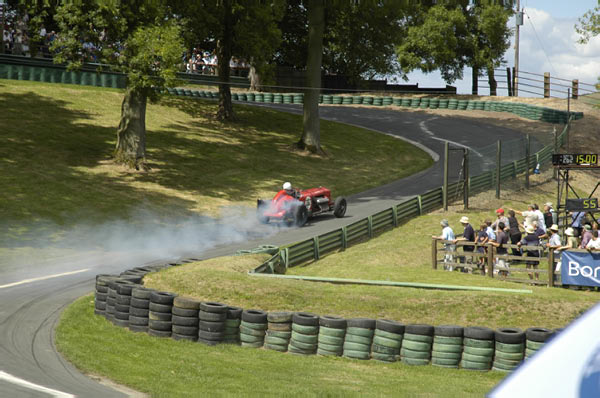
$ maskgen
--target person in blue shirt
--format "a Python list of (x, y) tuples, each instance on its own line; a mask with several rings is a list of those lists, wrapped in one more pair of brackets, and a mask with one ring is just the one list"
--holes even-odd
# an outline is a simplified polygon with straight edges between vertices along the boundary
[[(443, 219), (440, 223), (442, 230), (442, 234), (439, 236), (432, 236), (433, 239), (437, 239), (447, 241), (454, 242), (456, 238), (454, 233), (447, 220)], [(444, 245), (444, 249), (446, 252), (444, 260), (444, 263), (453, 263), (453, 253), (456, 247), (453, 243), (445, 242)], [(445, 269), (450, 271), (454, 270), (452, 264), (447, 265), (443, 265)]]

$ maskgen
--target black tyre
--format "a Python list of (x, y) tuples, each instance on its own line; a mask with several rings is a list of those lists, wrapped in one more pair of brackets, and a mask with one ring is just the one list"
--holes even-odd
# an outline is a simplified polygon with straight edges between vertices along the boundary
[(300, 325), (307, 326), (318, 326), (319, 324), (319, 317), (315, 315), (310, 313), (300, 312), (296, 312), (295, 314), (294, 312), (292, 319), (293, 323)]
[(294, 315), (292, 312), (271, 312), (267, 314), (267, 319), (269, 323), (291, 323)]
[(171, 322), (172, 320), (172, 315), (169, 313), (155, 312), (149, 311), (149, 312), (148, 316), (150, 320), (166, 321)]
[(168, 331), (170, 332), (172, 327), (172, 323), (169, 321), (165, 321), (155, 320), (149, 319), (149, 323), (148, 324), (150, 329), (158, 331)]
[(150, 296), (151, 293), (155, 291), (155, 290), (150, 289), (142, 287), (137, 287), (133, 289), (132, 290), (132, 297), (134, 297), (140, 299), (144, 299), (149, 300)]
[(221, 340), (209, 340), (198, 337), (197, 342), (210, 346), (214, 346), (221, 343)]
[(106, 302), (104, 301), (95, 301), (95, 308), (99, 310), (105, 310), (106, 308)]
[(149, 299), (140, 299), (135, 297), (131, 297), (130, 306), (133, 307), (141, 309), (149, 309)]
[(115, 319), (122, 320), (129, 320), (129, 314), (130, 313), (126, 312), (115, 311), (114, 315)]
[(301, 204), (294, 209), (293, 215), (294, 225), (298, 227), (301, 227), (305, 225), (308, 219), (308, 211), (305, 205)]
[(171, 336), (173, 340), (183, 340), (190, 341), (194, 342), (198, 340), (198, 339), (197, 335), (188, 335), (180, 334), (173, 332), (172, 332)]
[(347, 320), (347, 327), (350, 328), (374, 329), (375, 329), (376, 325), (376, 320), (372, 319), (364, 318), (353, 318)]
[(319, 319), (319, 325), (323, 327), (337, 329), (346, 329), (347, 325), (347, 321), (344, 318), (332, 316), (321, 316)]
[(149, 304), (149, 310), (153, 312), (171, 313), (173, 308), (171, 305), (163, 304), (158, 304), (151, 301)]
[(128, 305), (126, 305), (115, 303), (114, 308), (115, 306), (115, 311), (127, 313), (129, 313), (129, 310), (130, 306)]
[(147, 331), (148, 335), (156, 337), (165, 337), (163, 338), (171, 337), (172, 332), (170, 330), (166, 331), (157, 330), (150, 328), (149, 327)]
[(516, 344), (523, 343), (526, 337), (525, 333), (521, 329), (515, 328), (500, 328), (495, 331), (495, 340), (502, 343), (509, 344)]
[(494, 340), (495, 336), (494, 330), (486, 327), (479, 327), (468, 327), (464, 328), (464, 337), (467, 338), (479, 340)]
[(127, 283), (122, 283), (124, 284), (119, 283), (116, 290), (119, 295), (122, 295), (131, 296), (132, 290), (132, 289), (136, 287), (136, 285)]
[(199, 329), (198, 335), (199, 339), (211, 341), (222, 341), (224, 337), (224, 333), (222, 332), (211, 332), (200, 330)]
[(139, 317), (143, 317), (148, 318), (149, 314), (149, 310), (147, 309), (138, 308), (134, 307), (130, 307), (129, 314), (135, 316)]
[(130, 323), (128, 327), (130, 331), (135, 332), (140, 332), (147, 333), (148, 331), (148, 327), (146, 326), (133, 325)]
[(103, 293), (107, 294), (108, 292), (108, 287), (109, 286), (105, 285), (96, 284), (95, 289), (97, 293)]
[(176, 296), (175, 294), (168, 292), (163, 292), (155, 291), (150, 294), (150, 302), (153, 303), (172, 306), (173, 305), (173, 301)]
[(553, 334), (553, 331), (549, 329), (533, 327), (526, 330), (526, 339), (535, 342), (545, 343)]
[(345, 198), (343, 197), (337, 197), (334, 203), (334, 215), (337, 219), (338, 218), (344, 217), (347, 207), (347, 202)]
[(227, 319), (241, 319), (241, 315), (243, 311), (243, 309), (238, 307), (230, 306), (229, 305), (227, 312)]
[(198, 318), (199, 313), (198, 310), (189, 309), (185, 309), (177, 307), (173, 306), (175, 307), (172, 307), (172, 314), (175, 315), (185, 317), (193, 317)]
[(376, 322), (376, 329), (392, 333), (399, 334), (404, 334), (405, 330), (405, 325), (399, 322), (394, 321), (392, 320), (378, 319)]
[(460, 326), (448, 325), (443, 325), (439, 326), (435, 326), (434, 329), (434, 336), (455, 337), (463, 337), (464, 329), (464, 328)]
[(244, 310), (242, 313), (242, 320), (248, 322), (253, 323), (257, 323), (266, 324), (267, 322), (267, 313), (263, 311), (250, 309), (248, 310)]
[(192, 298), (181, 296), (176, 296), (173, 302), (173, 305), (179, 307), (179, 308), (188, 309), (198, 310), (200, 305), (200, 301)]
[(434, 332), (434, 327), (430, 325), (422, 324), (410, 324), (405, 326), (405, 333), (409, 334), (418, 335), (429, 336), (433, 336)]
[(130, 325), (141, 326), (147, 326), (149, 322), (149, 319), (146, 317), (139, 317), (130, 315), (129, 318), (129, 323)]
[(195, 317), (183, 317), (175, 315), (173, 315), (172, 318), (172, 322), (174, 325), (185, 326), (191, 326), (198, 327), (199, 321), (199, 319)]
[(206, 312), (212, 313), (227, 314), (227, 312), (229, 308), (227, 305), (219, 303), (213, 302), (203, 302), (201, 303), (200, 304), (200, 310)]
[(124, 305), (128, 306), (130, 305), (131, 297), (132, 296), (122, 295), (118, 294), (116, 298), (116, 304)]
[(202, 310), (201, 309), (198, 313), (198, 315), (199, 319), (203, 321), (214, 322), (223, 322), (227, 319), (227, 314), (225, 313), (220, 313), (206, 312)]
[(203, 321), (199, 321), (198, 325), (199, 329), (204, 331), (211, 332), (223, 332), (225, 329), (225, 323), (223, 322), (215, 322)]
[(108, 297), (108, 293), (106, 293), (96, 292), (95, 296), (96, 300), (101, 301), (106, 301), (107, 297)]
[(120, 327), (126, 328), (130, 325), (129, 324), (128, 318), (127, 320), (121, 319), (117, 319), (115, 318), (113, 322), (113, 324)]
[(176, 325), (172, 324), (172, 332), (175, 333), (182, 335), (185, 335), (197, 337), (198, 335), (199, 330), (197, 327)]

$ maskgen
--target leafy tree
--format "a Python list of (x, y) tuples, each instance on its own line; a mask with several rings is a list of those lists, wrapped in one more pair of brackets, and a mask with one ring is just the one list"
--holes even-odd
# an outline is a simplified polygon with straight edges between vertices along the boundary
[(582, 17), (578, 19), (579, 24), (575, 25), (576, 32), (580, 35), (579, 43), (583, 44), (587, 44), (591, 38), (600, 35), (600, 5), (593, 9), (586, 12)]
[(70, 1), (63, 1), (56, 11), (55, 18), (60, 29), (59, 37), (53, 44), (53, 49), (56, 53), (55, 62), (67, 62), (70, 68), (79, 68), (89, 55), (96, 57), (99, 63), (109, 65), (112, 70), (120, 71), (127, 74), (127, 86), (121, 108), (121, 117), (117, 133), (117, 142), (114, 155), (117, 162), (136, 167), (144, 167), (146, 142), (145, 114), (147, 101), (157, 99), (156, 89), (174, 86), (176, 82), (176, 74), (183, 50), (179, 27), (174, 19), (168, 17), (172, 14), (165, 2), (157, 0), (81, 0), (76, 2)]

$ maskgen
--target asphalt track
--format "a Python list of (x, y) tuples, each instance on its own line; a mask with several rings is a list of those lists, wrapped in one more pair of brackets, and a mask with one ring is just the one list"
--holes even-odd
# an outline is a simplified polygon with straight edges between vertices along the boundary
[[(54, 345), (54, 329), (64, 308), (75, 299), (92, 291), (95, 275), (101, 273), (115, 273), (144, 264), (166, 262), (174, 259), (144, 253), (112, 253), (75, 255), (34, 265), (21, 269), (0, 269), (0, 397), (125, 397), (127, 393), (102, 384), (80, 373), (58, 354)], [(476, 119), (460, 119), (449, 117), (437, 117), (425, 112), (404, 112), (386, 109), (334, 106), (322, 106), (319, 111), (322, 118), (363, 127), (407, 140), (427, 150), (436, 161), (443, 158), (444, 141), (448, 140), (456, 146), (465, 146), (475, 150), (501, 139), (510, 140), (522, 136), (520, 132), (480, 122)], [(415, 195), (442, 185), (442, 162), (437, 161), (432, 167), (415, 175), (348, 197), (348, 213), (342, 220), (324, 216), (299, 229), (269, 230), (270, 226), (261, 226), (253, 240), (220, 245), (200, 252), (179, 253), (180, 257), (206, 258), (231, 254), (237, 250), (255, 247), (260, 244), (285, 244), (308, 238), (353, 222)], [(301, 113), (301, 107), (290, 105), (270, 105), (269, 107), (295, 113)]]

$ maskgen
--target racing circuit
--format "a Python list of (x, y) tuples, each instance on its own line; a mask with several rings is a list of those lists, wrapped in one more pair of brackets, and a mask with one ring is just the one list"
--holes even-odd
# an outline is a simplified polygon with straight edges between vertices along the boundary
[[(0, 325), (2, 360), (0, 364), (0, 397), (123, 397), (131, 394), (99, 382), (79, 372), (59, 355), (54, 345), (54, 328), (58, 322), (62, 310), (77, 298), (92, 291), (96, 273), (118, 273), (126, 269), (147, 264), (173, 261), (173, 257), (158, 258), (134, 252), (108, 252), (101, 256), (77, 255), (61, 259), (60, 267), (51, 262), (36, 265), (34, 274), (13, 269), (0, 271), (0, 313), (2, 317)], [(309, 222), (303, 227), (273, 231), (264, 226), (265, 237), (219, 245), (200, 251), (181, 252), (177, 257), (201, 259), (233, 254), (236, 250), (253, 248), (261, 244), (283, 245), (302, 240), (340, 227), (389, 207), (396, 203), (441, 185), (443, 176), (442, 162), (445, 140), (458, 147), (466, 147), (475, 150), (498, 140), (511, 140), (523, 136), (520, 132), (484, 123), (477, 120), (435, 116), (422, 112), (404, 112), (395, 110), (358, 107), (319, 106), (320, 118), (362, 127), (405, 140), (425, 150), (436, 161), (431, 168), (406, 178), (348, 197), (348, 210), (344, 218), (323, 215), (318, 222)], [(302, 113), (302, 106), (286, 105), (256, 105), (270, 107), (284, 112)], [(451, 170), (451, 175), (458, 175)]]

